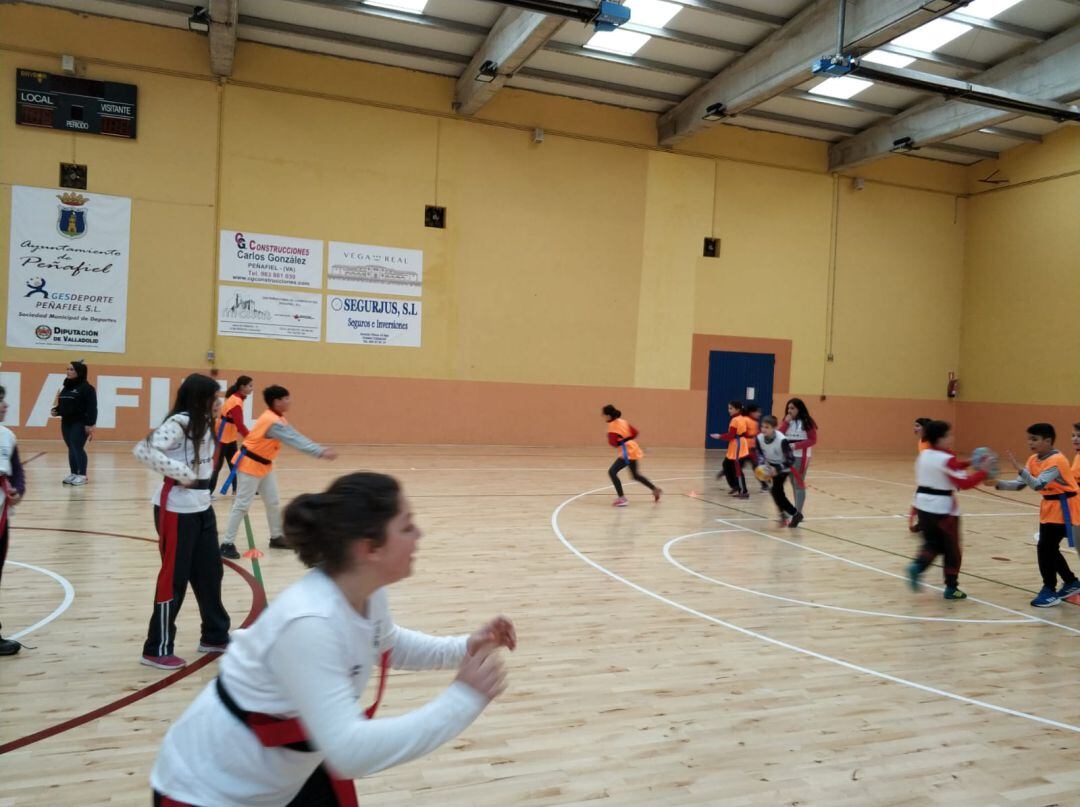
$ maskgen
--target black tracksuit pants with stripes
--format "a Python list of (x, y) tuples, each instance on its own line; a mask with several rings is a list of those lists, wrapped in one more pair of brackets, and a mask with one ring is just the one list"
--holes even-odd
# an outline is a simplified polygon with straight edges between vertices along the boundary
[[(202, 512), (178, 514), (177, 533), (175, 549), (172, 553), (163, 552), (162, 564), (172, 563), (172, 599), (166, 602), (156, 602), (143, 649), (144, 655), (156, 657), (173, 655), (176, 632), (176, 618), (183, 604), (189, 582), (197, 601), (202, 621), (200, 641), (205, 644), (227, 645), (230, 618), (222, 602), (221, 593), (223, 566), (219, 548), (215, 513), (211, 507)], [(157, 530), (160, 508), (154, 506), (154, 525)]]

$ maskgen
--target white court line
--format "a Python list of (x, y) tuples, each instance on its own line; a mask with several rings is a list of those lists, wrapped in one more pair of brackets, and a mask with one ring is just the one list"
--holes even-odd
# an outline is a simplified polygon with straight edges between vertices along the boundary
[[(854, 479), (904, 487), (910, 490), (912, 486), (911, 484), (896, 481), (850, 474), (844, 474), (837, 472), (827, 472), (832, 475), (826, 478), (843, 479)], [(958, 496), (981, 498), (976, 492), (968, 491), (957, 491)], [(822, 472), (815, 472), (812, 476), (819, 477)], [(1026, 506), (1023, 502), (1017, 501), (1017, 506)]]
[[(796, 599), (743, 587), (714, 578), (699, 572), (675, 559), (671, 553), (671, 547), (680, 542), (689, 538), (721, 533), (748, 532), (744, 530), (713, 530), (688, 534), (671, 539), (663, 546), (663, 555), (671, 564), (683, 571), (708, 582), (731, 589), (767, 598), (799, 605), (843, 612), (860, 615), (882, 617), (904, 620), (980, 624), (1029, 624), (1039, 622), (1033, 617), (1027, 614), (1021, 619), (973, 619), (953, 617), (936, 617), (900, 614), (889, 612), (880, 612), (849, 608)], [(891, 574), (882, 570), (877, 570), (884, 574)]]
[[(861, 520), (888, 520), (901, 519), (906, 521), (910, 516), (894, 514), (892, 515), (842, 515), (804, 518), (803, 521)], [(961, 515), (962, 519), (977, 517), (998, 517), (1031, 516), (1030, 512), (1013, 512), (1009, 513), (965, 513)], [(754, 516), (752, 517), (735, 517), (724, 519), (715, 519), (722, 522), (732, 522), (768, 520), (773, 520), (768, 516)]]
[(50, 614), (29, 627), (6, 638), (12, 640), (17, 640), (48, 624), (56, 619), (69, 608), (73, 601), (75, 594), (72, 584), (64, 577), (50, 570), (29, 564), (8, 560), (7, 564), (21, 567), (44, 574), (56, 580), (64, 590), (64, 598), (61, 604)]
[[(551, 518), (551, 526), (560, 542), (583, 562), (615, 580), (658, 601), (743, 635), (860, 673), (925, 692), (1011, 716), (1027, 719), (1037, 723), (1080, 734), (1080, 726), (1074, 725), (1011, 709), (918, 683), (810, 650), (725, 621), (672, 600), (648, 589), (621, 576), (588, 557), (574, 546), (565, 536), (558, 524), (558, 516), (568, 505), (579, 499), (609, 489), (607, 485), (565, 499), (553, 512)], [(655, 480), (664, 481), (699, 477), (681, 477)]]
[[(816, 548), (760, 531), (744, 525), (744, 531), (839, 561), (863, 569), (880, 573), (884, 575), (907, 581), (907, 576), (885, 570)], [(1031, 614), (1026, 614), (1007, 607), (969, 596), (968, 600), (1049, 625), (1076, 634), (1080, 634), (1080, 630), (1054, 621), (1044, 619)], [(922, 586), (938, 591), (943, 591), (942, 587), (936, 586), (921, 580)], [(715, 519), (719, 523), (731, 527), (739, 526), (724, 519)]]

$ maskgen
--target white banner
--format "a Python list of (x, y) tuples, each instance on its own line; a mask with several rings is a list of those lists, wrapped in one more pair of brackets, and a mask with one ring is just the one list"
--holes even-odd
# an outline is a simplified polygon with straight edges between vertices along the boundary
[(327, 331), (326, 342), (337, 343), (414, 347), (421, 346), (422, 303), (418, 301), (406, 301), (329, 295), (326, 300)]
[(220, 234), (219, 251), (219, 280), (223, 282), (253, 283), (301, 288), (322, 288), (323, 248), (322, 241), (256, 233), (222, 230)]
[(322, 320), (321, 295), (308, 293), (264, 290), (220, 285), (218, 297), (218, 335), (320, 342)]
[(131, 199), (121, 197), (13, 185), (12, 192), (8, 300), (7, 345), (13, 347), (57, 349), (79, 352), (125, 352), (126, 305), (130, 238)]
[(329, 243), (328, 289), (412, 296), (421, 296), (423, 275), (423, 251), (416, 250), (336, 242)]

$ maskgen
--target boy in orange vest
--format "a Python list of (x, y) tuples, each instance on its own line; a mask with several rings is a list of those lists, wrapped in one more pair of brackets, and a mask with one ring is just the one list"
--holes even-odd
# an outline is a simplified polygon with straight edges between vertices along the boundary
[(332, 460), (337, 458), (337, 453), (312, 441), (292, 428), (283, 417), (291, 405), (290, 393), (283, 386), (273, 385), (263, 391), (264, 400), (268, 408), (260, 415), (244, 440), (232, 473), (222, 488), (223, 493), (235, 478), (237, 482), (237, 493), (230, 515), (224, 540), (220, 548), (222, 557), (236, 559), (240, 557), (235, 546), (235, 536), (257, 492), (264, 500), (271, 538), (269, 544), (273, 548), (288, 548), (283, 535), (279, 498), (273, 463), (283, 443), (320, 459)]
[[(1028, 487), (1041, 493), (1039, 539), (1037, 547), (1038, 563), (1044, 586), (1030, 605), (1037, 607), (1050, 607), (1058, 605), (1064, 598), (1080, 593), (1080, 582), (1070, 568), (1060, 550), (1061, 540), (1066, 538), (1070, 547), (1076, 546), (1075, 535), (1080, 519), (1080, 501), (1077, 497), (1080, 488), (1064, 455), (1053, 447), (1056, 436), (1054, 427), (1048, 423), (1035, 423), (1027, 429), (1028, 448), (1033, 452), (1022, 469), (1011, 453), (1007, 454), (1020, 475), (1013, 481), (999, 481), (996, 486), (998, 490), (1018, 490)], [(1054, 589), (1060, 575), (1063, 585), (1058, 591)]]

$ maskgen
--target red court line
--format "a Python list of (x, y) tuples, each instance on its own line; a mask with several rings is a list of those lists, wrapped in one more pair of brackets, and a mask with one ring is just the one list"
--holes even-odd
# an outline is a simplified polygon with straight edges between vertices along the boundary
[(26, 460), (22, 462), (24, 466), (45, 455), (47, 452), (42, 451)]
[[(149, 696), (181, 680), (206, 666), (216, 659), (219, 654), (207, 654), (186, 667), (126, 696), (86, 713), (39, 731), (0, 745), (0, 755), (16, 750), (85, 724), (118, 710)], [(265, 592), (248, 570), (224, 558), (223, 563), (241, 575), (252, 591), (252, 605), (240, 628), (247, 628), (265, 608), (267, 603)], [(156, 540), (140, 536), (71, 529), (58, 529), (38, 527), (20, 527), (20, 529), (110, 536), (157, 543)]]

